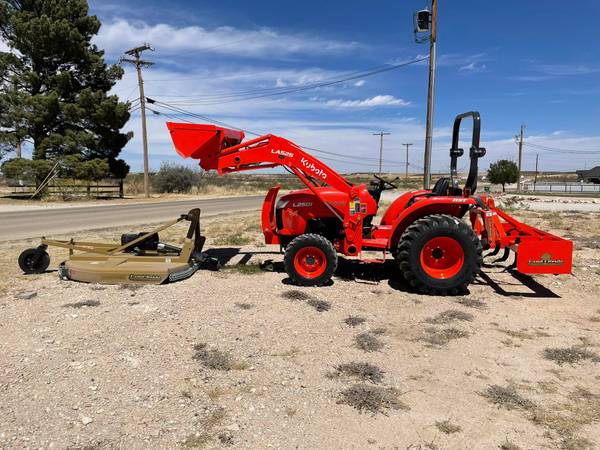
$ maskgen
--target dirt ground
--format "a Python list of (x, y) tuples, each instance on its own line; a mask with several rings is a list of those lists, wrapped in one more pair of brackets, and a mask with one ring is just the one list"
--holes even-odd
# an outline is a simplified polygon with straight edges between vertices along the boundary
[[(575, 239), (574, 276), (518, 277), (499, 264), (487, 266), (467, 295), (458, 297), (430, 297), (413, 294), (399, 280), (393, 263), (380, 267), (343, 260), (332, 285), (320, 288), (299, 288), (288, 284), (277, 248), (261, 246), (257, 214), (206, 222), (208, 245), (228, 264), (221, 272), (200, 271), (188, 280), (166, 286), (102, 286), (60, 281), (55, 272), (31, 276), (20, 275), (16, 255), (35, 241), (0, 242), (0, 267), (5, 277), (0, 281), (0, 448), (114, 449), (221, 448), (495, 449), (600, 449), (600, 253), (600, 215), (595, 213), (552, 213), (521, 211), (515, 214), (533, 225)], [(84, 237), (105, 238), (127, 230), (102, 230)], [(63, 251), (51, 251), (53, 270), (65, 255)], [(273, 271), (261, 271), (257, 263), (273, 259)]]

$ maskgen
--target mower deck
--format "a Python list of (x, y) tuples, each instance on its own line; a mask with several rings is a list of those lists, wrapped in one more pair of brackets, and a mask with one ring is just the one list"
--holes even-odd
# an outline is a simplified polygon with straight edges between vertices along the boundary
[[(201, 251), (206, 240), (200, 233), (200, 209), (193, 209), (188, 213), (149, 232), (123, 236), (121, 243), (103, 243), (68, 240), (52, 240), (43, 238), (40, 246), (34, 249), (27, 249), (20, 255), (19, 264), (25, 273), (43, 273), (51, 262), (45, 248), (49, 246), (69, 249), (69, 259), (60, 264), (58, 272), (61, 279), (103, 284), (158, 284), (177, 281), (190, 277), (202, 266), (218, 267), (218, 264)], [(184, 220), (191, 221), (182, 248), (158, 242), (158, 233)]]

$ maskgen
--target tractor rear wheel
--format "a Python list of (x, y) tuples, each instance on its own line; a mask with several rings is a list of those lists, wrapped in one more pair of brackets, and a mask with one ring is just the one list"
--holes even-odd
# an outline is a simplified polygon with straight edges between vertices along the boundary
[(479, 272), (483, 261), (481, 242), (470, 227), (463, 221), (455, 217), (447, 215), (430, 215), (417, 220), (405, 230), (398, 244), (397, 257), (402, 275), (410, 285), (423, 293), (438, 295), (454, 295), (465, 292), (468, 286)]
[(295, 284), (303, 286), (320, 286), (328, 282), (331, 278), (337, 266), (337, 254), (331, 242), (321, 235), (313, 234), (304, 234), (295, 238), (287, 245), (284, 257), (284, 263), (285, 269), (289, 277)]

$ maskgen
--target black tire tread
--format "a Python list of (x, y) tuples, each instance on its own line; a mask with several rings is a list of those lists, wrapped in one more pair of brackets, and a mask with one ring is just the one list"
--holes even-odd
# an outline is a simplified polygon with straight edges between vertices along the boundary
[[(407, 228), (402, 235), (398, 245), (396, 256), (402, 276), (410, 285), (421, 293), (435, 295), (456, 295), (465, 292), (469, 284), (473, 282), (475, 278), (480, 271), (483, 261), (482, 247), (481, 242), (470, 227), (460, 219), (454, 216), (443, 214), (425, 216), (418, 219)], [(475, 267), (461, 283), (456, 286), (448, 288), (440, 288), (427, 285), (415, 275), (413, 268), (409, 260), (410, 251), (415, 240), (421, 233), (439, 227), (448, 227), (459, 233), (465, 234), (471, 241), (475, 249)]]
[[(50, 263), (50, 257), (44, 249), (40, 248), (30, 248), (25, 250), (19, 255), (18, 262), (20, 269), (26, 274), (37, 274), (44, 273), (48, 267)], [(37, 254), (38, 260), (36, 267), (32, 268), (27, 265), (27, 260), (31, 257)]]
[[(338, 260), (337, 252), (330, 241), (324, 237), (317, 234), (308, 233), (295, 237), (286, 247), (284, 258), (284, 267), (287, 274), (294, 283), (301, 286), (321, 286), (329, 281), (337, 268)], [(327, 257), (333, 259), (333, 263), (325, 272), (322, 276), (316, 279), (306, 279), (297, 275), (293, 266), (294, 255), (297, 250), (307, 246), (318, 246), (325, 252)]]

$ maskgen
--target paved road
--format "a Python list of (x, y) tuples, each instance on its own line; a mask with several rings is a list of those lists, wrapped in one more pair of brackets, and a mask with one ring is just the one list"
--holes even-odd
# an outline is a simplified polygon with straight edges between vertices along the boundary
[(148, 203), (58, 208), (52, 208), (7, 212), (0, 212), (0, 241), (40, 237), (115, 226), (146, 224), (170, 220), (196, 207), (201, 208), (203, 217), (214, 216), (239, 211), (258, 210), (262, 203), (264, 196), (251, 196)]

